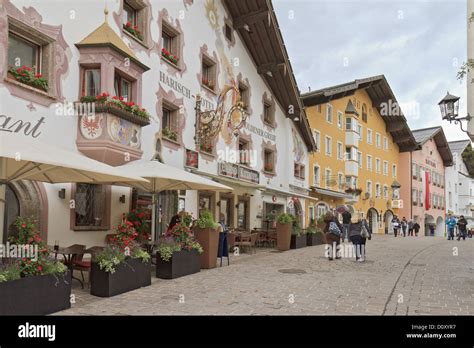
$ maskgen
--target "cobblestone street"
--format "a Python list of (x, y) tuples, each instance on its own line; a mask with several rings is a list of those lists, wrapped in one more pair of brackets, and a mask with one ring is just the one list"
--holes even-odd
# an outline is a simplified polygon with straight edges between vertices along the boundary
[(57, 313), (63, 315), (206, 315), (212, 314), (229, 315), (255, 314), (262, 315), (320, 315), (324, 314), (335, 315), (365, 314), (380, 315), (433, 315), (437, 314), (460, 315), (474, 314), (474, 240), (460, 241), (448, 241), (441, 237), (395, 238), (391, 236), (376, 236), (367, 244), (367, 262), (358, 264), (352, 258), (330, 261), (324, 258), (324, 246), (309, 247), (281, 253), (273, 250), (259, 250), (256, 254), (231, 257), (231, 265), (209, 270), (203, 270), (199, 273), (173, 280), (156, 279), (153, 274), (151, 286), (106, 299), (91, 296), (74, 282), (73, 292), (76, 296), (76, 302), (71, 309)]

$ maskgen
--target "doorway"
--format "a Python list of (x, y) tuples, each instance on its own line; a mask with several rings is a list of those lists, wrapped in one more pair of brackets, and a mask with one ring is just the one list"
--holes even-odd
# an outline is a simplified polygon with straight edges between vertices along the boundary
[(250, 229), (249, 222), (249, 199), (244, 197), (239, 196), (238, 200), (237, 209), (237, 229), (248, 230)]
[(393, 229), (392, 224), (391, 222), (394, 216), (392, 211), (391, 210), (387, 210), (384, 214), (384, 228), (385, 234), (393, 234)]
[(17, 196), (9, 183), (6, 187), (6, 197), (5, 212), (5, 216), (3, 230), (3, 241), (6, 242), (8, 238), (13, 232), (13, 224), (18, 216), (20, 216), (20, 202)]
[(372, 234), (377, 233), (378, 225), (378, 213), (376, 209), (372, 208), (370, 208), (367, 213), (367, 215), (370, 231), (371, 229)]
[(234, 196), (230, 194), (220, 194), (219, 209), (219, 221), (220, 219), (220, 215), (224, 215), (224, 222), (227, 227), (232, 228), (234, 227), (233, 211), (234, 211), (233, 207), (234, 203)]

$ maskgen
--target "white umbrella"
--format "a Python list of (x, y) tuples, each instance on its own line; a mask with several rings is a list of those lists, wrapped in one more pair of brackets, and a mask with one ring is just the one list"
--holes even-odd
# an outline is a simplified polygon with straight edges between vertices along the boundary
[[(62, 149), (22, 135), (0, 132), (0, 203), (5, 203), (5, 189), (7, 183), (20, 180), (31, 180), (52, 183), (71, 183), (75, 182), (99, 184), (148, 183), (144, 178), (126, 175), (122, 170), (94, 160), (83, 155)], [(0, 205), (0, 226), (3, 226), (4, 207)]]
[(120, 167), (124, 173), (131, 175), (139, 175), (149, 181), (146, 183), (136, 183), (135, 186), (139, 187), (148, 192), (152, 193), (152, 201), (153, 205), (152, 212), (152, 236), (154, 239), (155, 229), (155, 214), (156, 204), (155, 195), (161, 191), (170, 190), (202, 190), (225, 191), (232, 191), (232, 188), (203, 177), (172, 166), (167, 165), (155, 160), (149, 161), (132, 162)]

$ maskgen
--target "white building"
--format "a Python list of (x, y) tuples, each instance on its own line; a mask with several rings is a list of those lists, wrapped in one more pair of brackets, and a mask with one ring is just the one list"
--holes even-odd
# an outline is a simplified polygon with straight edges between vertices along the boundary
[[(474, 0), (467, 0), (467, 56), (468, 62), (474, 62)], [(467, 74), (467, 111), (469, 115), (474, 116), (474, 69), (470, 68)], [(474, 141), (474, 119), (469, 122), (468, 126), (468, 130), (470, 135), (471, 140)]]
[[(267, 216), (290, 210), (304, 222), (305, 205), (308, 199), (308, 179), (307, 156), (315, 147), (271, 2), (256, 2), (253, 10), (243, 9), (236, 0), (164, 1), (153, 0), (69, 1), (69, 6), (58, 6), (56, 2), (3, 0), (0, 9), (0, 131), (8, 130), (74, 151), (115, 166), (131, 161), (157, 158), (169, 165), (187, 169), (212, 178), (234, 188), (234, 192), (224, 193), (187, 191), (163, 193), (159, 198), (158, 225), (162, 231), (179, 206), (197, 216), (200, 208), (210, 208), (216, 217), (223, 212), (230, 227), (248, 229), (264, 227)], [(14, 218), (20, 214), (37, 218), (42, 232), (50, 244), (56, 240), (62, 245), (68, 244), (102, 245), (122, 214), (137, 206), (150, 205), (149, 195), (126, 188), (79, 184), (51, 185), (24, 181), (7, 187), (7, 210), (3, 238)], [(148, 109), (150, 121), (127, 112), (100, 108), (93, 119), (69, 112), (76, 101), (85, 96), (96, 96), (103, 91)], [(224, 116), (215, 138), (205, 136), (205, 126), (211, 117), (196, 119), (197, 94), (201, 96), (201, 110), (213, 110), (220, 107)], [(46, 90), (23, 83), (10, 67), (18, 68), (24, 65), (35, 68), (49, 83)], [(230, 113), (240, 96), (248, 116), (244, 123), (237, 111)], [(195, 142), (196, 124), (203, 132), (199, 143)], [(70, 200), (75, 201), (75, 209), (70, 209)], [(104, 19), (104, 4), (108, 11)]]

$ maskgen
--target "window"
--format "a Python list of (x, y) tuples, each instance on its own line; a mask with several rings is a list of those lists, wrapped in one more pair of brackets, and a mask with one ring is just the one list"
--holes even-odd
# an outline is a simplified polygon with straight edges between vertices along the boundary
[(305, 175), (305, 166), (301, 164), (297, 163), (294, 163), (294, 175), (296, 178), (303, 179), (304, 181)]
[(367, 123), (368, 118), (367, 117), (367, 108), (365, 103), (363, 104), (362, 105), (362, 121)]
[(388, 176), (388, 172), (389, 168), (388, 170), (389, 166), (388, 161), (384, 161), (383, 164), (383, 174), (384, 176)]
[(33, 42), (11, 32), (9, 32), (8, 37), (8, 63), (9, 67), (19, 68), (24, 65), (34, 69), (35, 73), (41, 73), (41, 46)]
[(74, 196), (75, 205), (74, 214), (74, 229), (88, 229), (86, 230), (95, 229), (108, 229), (108, 225), (109, 223), (106, 218), (108, 210), (107, 199), (109, 198), (106, 191), (106, 186), (102, 185), (86, 184), (76, 184)]
[(369, 195), (370, 198), (372, 195), (372, 183), (371, 181), (367, 181), (366, 184), (366, 193), (370, 194)]
[(414, 205), (418, 205), (418, 191), (415, 189), (413, 189), (412, 192), (412, 200)]
[(344, 175), (341, 173), (339, 173), (338, 176), (338, 188), (341, 192), (344, 188)]
[(378, 183), (376, 183), (375, 188), (375, 192), (376, 198), (381, 198), (381, 185)]
[(371, 129), (367, 129), (367, 142), (368, 144), (372, 144), (372, 131)]
[(388, 151), (388, 141), (387, 137), (384, 137), (383, 140), (383, 147), (385, 151)]
[(395, 178), (397, 177), (397, 167), (394, 163), (392, 166), (392, 177)]
[(271, 126), (274, 126), (274, 121), (275, 117), (274, 113), (274, 109), (270, 103), (266, 102), (264, 102), (263, 105), (264, 119), (264, 123)]
[(448, 202), (450, 209), (452, 206), (452, 194), (451, 190), (448, 194)]
[(376, 169), (375, 167), (376, 173), (380, 173), (381, 171), (381, 160), (378, 158), (377, 157), (375, 163)]
[(359, 125), (358, 123), (357, 127), (357, 131), (359, 135), (359, 140), (362, 141), (363, 139), (363, 130), (362, 125)]
[(327, 136), (325, 138), (325, 151), (326, 155), (331, 156), (332, 154), (332, 141), (331, 137)]
[(317, 147), (317, 151), (320, 152), (321, 148), (320, 141), (320, 132), (315, 130), (313, 132), (315, 142)]
[(337, 158), (341, 160), (343, 159), (343, 145), (342, 143), (338, 141), (337, 144)]
[(138, 21), (138, 17), (137, 10), (131, 6), (128, 2), (129, 1), (124, 1), (123, 21), (123, 25), (127, 26), (128, 22), (132, 27), (137, 27)]
[(233, 30), (230, 24), (229, 23), (225, 23), (224, 32), (225, 36), (228, 41), (233, 42), (233, 36), (232, 34)]
[(328, 210), (327, 206), (325, 204), (321, 203), (317, 205), (317, 218), (323, 217), (326, 213)]
[(123, 100), (128, 102), (132, 101), (132, 82), (129, 80), (123, 77), (119, 74), (115, 72), (114, 85), (115, 95), (119, 97), (123, 97)]
[(274, 155), (274, 151), (267, 149), (265, 149), (264, 152), (264, 171), (271, 173), (275, 173), (275, 166)]
[(208, 57), (204, 55), (202, 57), (202, 69), (201, 84), (206, 87), (214, 91), (216, 87), (216, 66), (215, 62)]
[(372, 156), (368, 155), (367, 156), (367, 169), (368, 171), (372, 171)]
[(314, 186), (319, 187), (320, 187), (320, 167), (315, 165), (313, 168), (313, 178)]
[(357, 152), (356, 148), (352, 147), (346, 147), (346, 160), (358, 161), (357, 160)]
[(239, 82), (239, 84), (238, 88), (242, 103), (243, 103), (243, 107), (246, 111), (247, 110), (249, 109), (250, 101), (250, 95), (248, 86), (243, 83), (244, 82)]
[(163, 20), (162, 23), (162, 56), (166, 61), (171, 63), (177, 66), (180, 59), (179, 55), (180, 43), (179, 45), (180, 36), (179, 32), (174, 29), (170, 24)]
[(331, 171), (330, 169), (326, 169), (325, 172), (325, 186), (326, 188), (330, 188), (331, 186)]
[(359, 168), (362, 168), (363, 163), (362, 162), (362, 153), (359, 151), (357, 151), (357, 160)]
[(98, 96), (101, 92), (101, 73), (100, 69), (84, 69), (83, 78), (82, 91), (82, 95), (87, 96)]
[(170, 104), (164, 103), (162, 110), (162, 137), (166, 139), (174, 141), (178, 141), (178, 109)]
[(388, 186), (384, 185), (383, 190), (383, 198), (386, 200), (388, 200), (389, 195), (389, 191)]
[(352, 117), (346, 117), (346, 128), (345, 126), (346, 131), (349, 131), (353, 129), (352, 124)]
[(376, 146), (377, 148), (381, 148), (381, 135), (378, 133), (376, 133)]
[(424, 199), (422, 191), (421, 190), (417, 193), (419, 193), (419, 205), (422, 206), (423, 206)]
[(240, 138), (239, 139), (238, 147), (239, 153), (239, 163), (243, 165), (249, 165), (250, 161), (250, 145), (248, 141), (244, 139)]
[(343, 127), (343, 113), (340, 111), (338, 111), (337, 114), (337, 122), (338, 128), (342, 129)]
[(332, 111), (332, 106), (331, 104), (327, 104), (326, 111), (326, 120), (328, 123), (332, 123), (333, 118)]
[(418, 168), (417, 164), (413, 163), (412, 164), (412, 178), (415, 179), (417, 178)]

